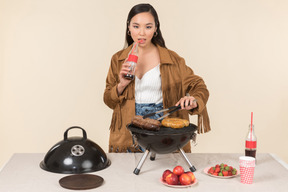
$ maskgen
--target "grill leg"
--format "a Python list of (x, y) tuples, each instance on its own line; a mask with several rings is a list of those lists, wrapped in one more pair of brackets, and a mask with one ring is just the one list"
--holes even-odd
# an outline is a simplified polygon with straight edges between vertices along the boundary
[(150, 159), (152, 161), (156, 160), (155, 159), (156, 153), (155, 152), (151, 152)]
[(197, 171), (196, 170), (196, 168), (191, 164), (189, 160), (185, 154), (185, 152), (180, 148), (179, 147), (180, 155), (181, 153), (183, 157), (186, 161), (188, 165), (190, 170), (193, 172)]
[(147, 148), (143, 155), (138, 164), (136, 168), (135, 168), (133, 173), (137, 175), (140, 173), (140, 170), (145, 161), (147, 157), (150, 152)]

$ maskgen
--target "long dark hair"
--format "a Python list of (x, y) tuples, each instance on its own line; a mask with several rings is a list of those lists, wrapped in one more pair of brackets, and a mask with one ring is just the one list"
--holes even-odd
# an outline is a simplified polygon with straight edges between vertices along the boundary
[(134, 16), (138, 14), (143, 12), (147, 12), (151, 13), (154, 18), (155, 23), (157, 28), (156, 33), (158, 35), (154, 36), (153, 36), (152, 40), (151, 40), (154, 45), (158, 44), (159, 45), (162, 47), (166, 48), (164, 38), (163, 40), (162, 34), (160, 28), (160, 24), (156, 10), (149, 4), (139, 4), (132, 7), (132, 8), (129, 13), (128, 16), (126, 24), (126, 42), (128, 45), (129, 46), (134, 42), (131, 36), (129, 34), (128, 36), (129, 27), (128, 29), (131, 20)]

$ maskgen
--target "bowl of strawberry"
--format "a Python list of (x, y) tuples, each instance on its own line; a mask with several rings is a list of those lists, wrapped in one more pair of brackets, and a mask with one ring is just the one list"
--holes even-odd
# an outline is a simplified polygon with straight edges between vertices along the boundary
[(222, 164), (217, 164), (214, 166), (208, 167), (204, 169), (204, 173), (208, 174), (207, 175), (219, 178), (229, 178), (234, 177), (238, 175), (239, 175), (239, 171), (235, 168), (232, 166), (226, 165), (228, 164), (220, 163)]
[(168, 169), (163, 172), (162, 174), (161, 181), (164, 185), (172, 187), (189, 187), (197, 183), (197, 179), (195, 177), (194, 173), (190, 171), (185, 171), (183, 167), (179, 165), (176, 165), (172, 170)]

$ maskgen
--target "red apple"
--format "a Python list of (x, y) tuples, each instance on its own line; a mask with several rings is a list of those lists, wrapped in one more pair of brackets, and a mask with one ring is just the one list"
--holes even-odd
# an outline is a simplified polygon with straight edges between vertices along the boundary
[(174, 166), (173, 173), (179, 176), (184, 173), (184, 170), (182, 166), (176, 166), (175, 168)]
[(166, 181), (166, 177), (171, 173), (173, 173), (168, 169), (164, 171), (162, 175), (163, 182), (164, 181)]
[(170, 173), (166, 178), (166, 180), (167, 184), (172, 185), (177, 185), (179, 181), (178, 176), (176, 174), (172, 173)]
[(191, 179), (190, 175), (186, 174), (188, 173), (184, 173), (180, 175), (179, 180), (181, 185), (190, 185), (192, 183), (192, 179)]
[(194, 174), (192, 173), (194, 172), (189, 171), (188, 172), (184, 172), (189, 175), (191, 179), (191, 183), (194, 183), (195, 179), (196, 179)]

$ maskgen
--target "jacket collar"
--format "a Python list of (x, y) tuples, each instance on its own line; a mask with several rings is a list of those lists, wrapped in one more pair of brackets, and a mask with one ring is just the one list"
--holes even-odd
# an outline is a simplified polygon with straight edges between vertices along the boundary
[[(163, 64), (174, 64), (174, 62), (172, 61), (171, 57), (167, 48), (162, 47), (158, 45), (156, 45), (158, 49), (160, 57), (160, 63)], [(121, 54), (120, 55), (118, 60), (125, 60), (127, 58), (129, 53), (132, 48), (132, 44), (133, 45), (132, 43), (130, 46), (123, 50)]]

